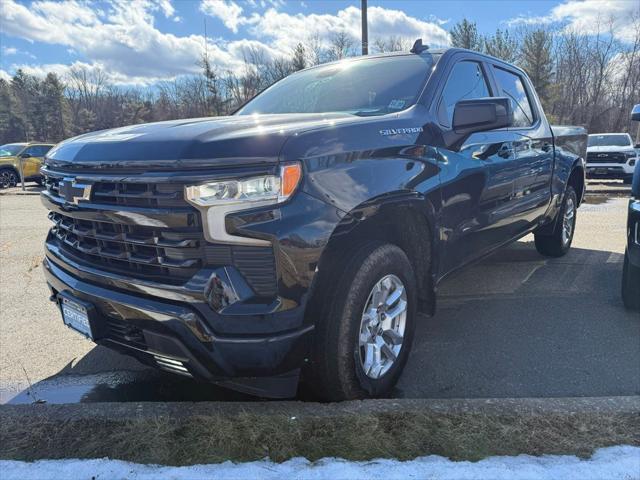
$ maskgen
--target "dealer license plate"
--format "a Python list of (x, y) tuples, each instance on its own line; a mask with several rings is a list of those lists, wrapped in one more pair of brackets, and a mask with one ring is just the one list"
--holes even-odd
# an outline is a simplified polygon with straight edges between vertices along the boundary
[(87, 337), (91, 339), (93, 338), (87, 310), (85, 307), (64, 297), (62, 299), (61, 306), (64, 323), (68, 326)]

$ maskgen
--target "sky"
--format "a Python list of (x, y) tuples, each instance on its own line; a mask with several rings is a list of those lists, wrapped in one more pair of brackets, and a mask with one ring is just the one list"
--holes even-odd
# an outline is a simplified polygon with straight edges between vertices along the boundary
[[(73, 65), (103, 70), (113, 83), (128, 86), (149, 86), (161, 81), (199, 72), (198, 62), (205, 48), (213, 64), (221, 71), (240, 71), (244, 54), (251, 48), (258, 49), (267, 58), (289, 56), (297, 43), (305, 43), (314, 37), (327, 44), (337, 32), (346, 32), (359, 44), (360, 32), (360, 0), (113, 0), (105, 1), (71, 0), (64, 2), (48, 0), (0, 0), (0, 78), (8, 79), (19, 68), (34, 75), (43, 76), (50, 70), (64, 76)], [(640, 1), (634, 0), (368, 0), (369, 40), (399, 36), (411, 41), (421, 37), (430, 46), (446, 46), (450, 42), (448, 30), (464, 17), (476, 22), (480, 33), (492, 33), (496, 30), (519, 25), (555, 25), (591, 33), (598, 21), (612, 19), (616, 36), (623, 42), (631, 37), (631, 16), (640, 14)]]

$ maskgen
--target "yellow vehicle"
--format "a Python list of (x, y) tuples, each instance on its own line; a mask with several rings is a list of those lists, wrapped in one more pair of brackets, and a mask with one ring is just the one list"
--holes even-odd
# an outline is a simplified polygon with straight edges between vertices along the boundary
[(7, 188), (11, 186), (15, 186), (20, 180), (20, 162), (22, 162), (23, 173), (25, 181), (34, 181), (39, 184), (43, 183), (40, 171), (45, 154), (55, 145), (45, 143), (31, 142), (29, 143), (11, 143), (0, 146), (0, 188)]

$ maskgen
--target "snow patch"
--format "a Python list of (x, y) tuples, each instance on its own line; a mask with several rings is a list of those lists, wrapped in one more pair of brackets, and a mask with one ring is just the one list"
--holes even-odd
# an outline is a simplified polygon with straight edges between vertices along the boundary
[(78, 460), (40, 460), (32, 463), (17, 461), (0, 461), (1, 476), (3, 480), (40, 480), (49, 478), (59, 480), (125, 480), (154, 480), (161, 478), (176, 480), (203, 479), (208, 478), (217, 480), (258, 478), (263, 480), (298, 479), (318, 480), (359, 479), (388, 479), (427, 478), (431, 480), (474, 480), (478, 479), (511, 480), (600, 480), (605, 479), (635, 480), (640, 479), (640, 447), (616, 446), (597, 450), (591, 458), (586, 460), (571, 456), (548, 455), (537, 457), (527, 455), (490, 457), (477, 462), (455, 462), (439, 456), (421, 457), (411, 461), (381, 459), (364, 462), (355, 462), (332, 458), (327, 458), (314, 462), (301, 458), (295, 458), (283, 463), (276, 463), (266, 460), (243, 463), (226, 462), (218, 464), (171, 467), (155, 465), (145, 465), (106, 459)]

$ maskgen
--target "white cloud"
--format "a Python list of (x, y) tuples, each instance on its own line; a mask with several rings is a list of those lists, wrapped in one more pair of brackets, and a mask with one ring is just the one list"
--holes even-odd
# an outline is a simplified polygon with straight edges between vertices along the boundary
[[(171, 0), (112, 0), (107, 3), (94, 3), (81, 0), (70, 0), (64, 3), (51, 0), (39, 0), (27, 5), (14, 0), (1, 0), (3, 12), (3, 34), (31, 41), (60, 46), (64, 51), (71, 52), (88, 68), (101, 68), (114, 83), (144, 85), (202, 71), (198, 65), (204, 50), (204, 37), (200, 35), (177, 35), (162, 31), (156, 27), (155, 20), (159, 14), (176, 22), (181, 20)], [(346, 32), (358, 46), (360, 37), (360, 10), (353, 5), (329, 14), (290, 14), (278, 11), (281, 0), (256, 0), (254, 10), (251, 2), (239, 4), (239, 0), (201, 0), (200, 10), (221, 19), (230, 30), (237, 31), (240, 26), (247, 28), (248, 38), (231, 42), (218, 38), (208, 40), (207, 53), (210, 61), (221, 71), (239, 71), (248, 50), (258, 51), (266, 60), (289, 55), (298, 42), (306, 43), (310, 37), (317, 37), (325, 48), (337, 33)], [(421, 36), (429, 45), (445, 45), (449, 43), (449, 36), (436, 19), (426, 21), (407, 15), (404, 11), (372, 6), (369, 10), (370, 40), (391, 36), (412, 40)], [(40, 76), (48, 68), (62, 75), (71, 67), (49, 61), (46, 65), (23, 63), (15, 66)], [(263, 2), (266, 9), (262, 14), (258, 13)]]
[(242, 16), (243, 8), (233, 1), (231, 0), (203, 0), (200, 6), (200, 10), (207, 15), (218, 18), (222, 21), (225, 26), (235, 33), (237, 33), (240, 24), (246, 22), (246, 18)]
[(8, 82), (11, 80), (11, 75), (6, 71), (2, 69), (0, 69), (0, 79), (4, 80)]
[[(247, 23), (251, 25), (250, 32), (259, 39), (267, 39), (273, 47), (283, 52), (289, 53), (300, 42), (304, 43), (311, 37), (317, 37), (326, 45), (335, 34), (345, 32), (353, 39), (355, 44), (359, 43), (361, 31), (360, 9), (350, 5), (334, 14), (290, 14), (271, 9), (267, 10), (263, 15), (253, 14)], [(450, 41), (448, 33), (444, 29), (432, 22), (426, 22), (410, 16), (403, 11), (374, 6), (368, 9), (369, 32), (369, 39), (393, 36), (411, 39), (422, 38), (427, 44), (440, 46), (448, 45)]]
[(633, 25), (634, 19), (640, 19), (640, 2), (615, 0), (569, 0), (552, 8), (548, 15), (536, 16), (521, 15), (506, 22), (509, 26), (521, 24), (527, 25), (544, 24), (565, 24), (565, 29), (593, 35), (607, 30), (611, 22), (613, 35), (617, 38), (624, 41), (632, 41), (635, 33)]
[(2, 54), (5, 55), (9, 56), (10, 55), (14, 55), (18, 53), (18, 49), (14, 47), (7, 47), (3, 46), (2, 49)]
[[(126, 0), (115, 0), (104, 13), (92, 10), (90, 4), (73, 1), (63, 4), (49, 1), (35, 2), (28, 8), (12, 0), (3, 0), (3, 27), (6, 34), (32, 41), (61, 45), (73, 50), (94, 64), (102, 66), (111, 79), (120, 83), (150, 83), (144, 79), (168, 78), (199, 72), (198, 62), (204, 50), (204, 39), (201, 35), (178, 36), (158, 30), (154, 25), (154, 11), (169, 16), (176, 14), (167, 0), (141, 0), (134, 2)], [(239, 61), (217, 46), (209, 45), (209, 52), (211, 60), (224, 69), (236, 69)]]

